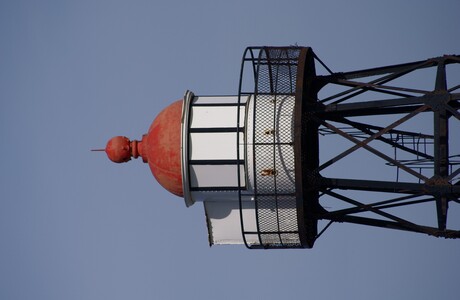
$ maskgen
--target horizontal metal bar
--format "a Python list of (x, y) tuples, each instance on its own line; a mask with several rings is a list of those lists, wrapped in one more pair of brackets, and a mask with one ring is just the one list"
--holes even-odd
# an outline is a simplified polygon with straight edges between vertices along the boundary
[(281, 145), (292, 146), (293, 144), (293, 142), (276, 143), (267, 143), (257, 142), (252, 144), (255, 146), (274, 146)]
[(385, 92), (382, 90), (386, 90), (400, 92), (405, 92), (421, 94), (425, 94), (430, 92), (431, 91), (415, 89), (407, 88), (377, 84), (366, 83), (347, 80), (339, 79), (334, 83), (352, 87), (367, 88), (365, 89), (370, 90), (378, 92)]
[(193, 102), (192, 107), (230, 107), (241, 106), (245, 106), (246, 104), (246, 102), (242, 102), (240, 103), (194, 103)]
[(189, 165), (244, 165), (245, 161), (243, 160), (189, 160)]
[(269, 58), (271, 59), (257, 61), (257, 64), (260, 66), (271, 66), (269, 67), (285, 66), (296, 67), (298, 63), (296, 59), (287, 59), (289, 58), (283, 59), (275, 59)]
[(387, 66), (374, 68), (365, 69), (354, 71), (339, 73), (343, 78), (350, 79), (366, 77), (385, 74), (399, 72), (403, 72), (409, 69), (411, 71), (419, 69), (427, 68), (435, 66), (438, 63), (434, 60), (429, 59), (429, 60), (418, 61), (414, 62)]
[(398, 182), (376, 181), (371, 180), (349, 179), (327, 178), (322, 178), (320, 185), (324, 188), (332, 188), (352, 190), (374, 191), (379, 192), (397, 193), (406, 194), (437, 194), (441, 193), (453, 196), (460, 195), (460, 186), (452, 185), (454, 186), (439, 184), (441, 185), (432, 184), (414, 183)]
[(457, 85), (447, 90), (449, 92), (455, 91), (456, 90), (460, 88), (460, 84), (458, 85)]
[(299, 234), (299, 231), (259, 231), (261, 232), (253, 231), (243, 231), (244, 234), (252, 235), (265, 234), (273, 234), (277, 235), (284, 234)]
[(288, 96), (295, 96), (295, 91), (293, 92), (257, 92), (253, 94), (256, 96), (275, 96), (279, 95)]
[[(363, 88), (354, 87), (350, 89), (339, 93), (319, 101), (320, 103), (324, 103), (342, 96), (344, 97), (340, 99), (333, 102), (334, 104), (340, 103), (359, 95), (365, 93), (369, 89)], [(405, 69), (401, 71), (394, 73), (389, 74), (380, 78), (375, 79), (367, 83), (374, 84), (384, 84), (406, 75), (417, 69), (417, 66), (413, 66), (415, 67)], [(325, 82), (328, 83), (333, 82), (338, 78), (342, 77), (340, 73), (330, 78), (326, 78)], [(347, 96), (344, 95), (350, 94)]]
[(445, 61), (446, 66), (447, 64), (456, 63), (460, 63), (460, 55), (445, 55), (442, 57), (446, 60)]
[[(368, 129), (379, 130), (379, 131), (383, 129), (385, 127), (370, 124), (366, 123), (362, 123), (343, 118), (341, 119), (334, 119), (334, 121), (341, 123), (347, 124), (354, 127), (359, 130), (364, 127)], [(391, 129), (388, 133), (393, 134), (398, 134), (412, 137), (419, 138), (433, 139), (433, 135), (419, 133), (417, 132), (404, 131), (404, 130)]]
[(445, 230), (441, 231), (437, 228), (425, 226), (414, 224), (415, 226), (408, 227), (398, 222), (368, 218), (363, 217), (351, 216), (340, 216), (342, 217), (334, 218), (336, 217), (331, 218), (325, 217), (324, 219), (333, 221), (338, 222), (343, 222), (364, 225), (385, 228), (394, 229), (413, 232), (423, 233), (434, 236), (438, 237), (453, 238), (460, 238), (460, 231), (452, 230)]
[[(397, 222), (401, 226), (408, 229), (412, 230), (417, 231), (418, 225), (399, 217), (376, 208), (359, 202), (343, 195), (333, 192), (329, 190), (329, 191), (324, 192), (329, 195), (345, 202), (356, 206), (366, 211), (372, 212), (388, 219)], [(352, 217), (347, 215), (348, 216), (342, 216), (342, 218)]]
[(333, 188), (349, 190), (362, 190), (367, 191), (386, 192), (390, 193), (413, 194), (427, 193), (426, 185), (419, 183), (413, 183), (393, 182), (370, 180), (351, 179), (327, 178), (323, 178), (321, 181), (321, 186), (328, 188)]
[[(353, 107), (355, 103), (350, 103), (350, 107), (342, 106), (340, 108), (336, 108), (333, 104), (324, 107), (318, 106), (311, 110), (322, 118), (327, 119), (331, 119), (339, 117), (346, 117), (367, 116), (380, 115), (397, 114), (408, 113), (415, 110), (419, 108), (424, 105), (409, 105), (381, 106), (366, 105), (364, 101), (362, 107), (360, 102), (354, 107)], [(450, 101), (448, 105), (454, 109), (458, 109), (460, 106), (460, 102), (456, 101)], [(429, 107), (424, 111), (429, 112), (433, 110)], [(409, 98), (401, 98), (404, 99), (411, 99)], [(379, 100), (382, 101), (388, 101), (386, 100)]]
[[(235, 191), (239, 190), (239, 187), (237, 186), (228, 186), (226, 187), (222, 186), (218, 186), (220, 187), (190, 187), (190, 191)], [(244, 186), (243, 187), (244, 189)]]
[(294, 193), (256, 193), (252, 195), (256, 197), (263, 196), (279, 196), (277, 197), (284, 196), (289, 196), (294, 197), (297, 195)]
[[(428, 198), (430, 199), (426, 199), (407, 201), (403, 200), (399, 201), (395, 201), (392, 203), (387, 204), (383, 205), (379, 205), (374, 203), (370, 204), (369, 205), (377, 209), (386, 209), (396, 207), (411, 205), (424, 203), (429, 202), (433, 202), (436, 200), (433, 198)], [(334, 211), (330, 211), (324, 215), (330, 217), (344, 215), (348, 215), (356, 213), (364, 212), (368, 211), (358, 207), (355, 207), (351, 208)], [(417, 197), (420, 195), (414, 195), (407, 197), (403, 197), (406, 198), (413, 197)]]
[[(337, 111), (321, 112), (317, 113), (317, 115), (324, 119), (334, 120), (334, 118), (341, 117), (349, 117), (372, 116), (376, 116), (401, 114), (408, 113), (412, 111), (417, 110), (424, 105), (411, 105), (409, 106), (404, 106), (377, 108), (353, 109), (341, 111)], [(432, 110), (429, 108), (424, 111), (428, 112)]]
[(205, 128), (199, 127), (201, 128), (195, 128), (191, 127), (193, 128), (189, 128), (189, 133), (229, 133), (240, 132), (244, 132), (244, 127), (238, 127), (240, 128), (234, 127), (219, 127)]
[[(385, 100), (367, 101), (351, 103), (339, 104), (330, 104), (323, 107), (324, 112), (340, 111), (340, 112), (344, 111), (362, 109), (376, 108), (393, 107), (405, 106), (409, 105), (418, 104), (425, 104), (428, 99), (428, 96), (420, 96), (416, 97), (412, 97), (391, 99)], [(436, 96), (430, 96), (430, 99), (436, 100)], [(319, 112), (322, 107), (317, 107)]]
[(403, 202), (384, 205), (374, 206), (378, 209), (385, 209), (404, 206), (418, 204), (437, 201), (436, 200), (435, 198), (428, 198), (426, 199), (415, 200)]

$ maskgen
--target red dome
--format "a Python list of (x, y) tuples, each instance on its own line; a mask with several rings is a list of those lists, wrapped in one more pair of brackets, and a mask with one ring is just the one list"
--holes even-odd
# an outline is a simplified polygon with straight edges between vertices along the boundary
[(141, 156), (144, 162), (148, 162), (152, 173), (161, 186), (170, 192), (178, 196), (183, 196), (181, 165), (181, 120), (183, 99), (175, 102), (163, 110), (155, 119), (149, 129), (148, 134), (144, 135), (141, 141), (130, 141), (127, 137), (119, 136), (112, 138), (107, 144), (105, 151), (111, 161), (118, 163), (128, 162), (132, 157), (136, 158)]
[(178, 100), (163, 110), (156, 118), (150, 127), (147, 135), (143, 139), (143, 149), (142, 157), (147, 156), (149, 166), (154, 176), (163, 187), (172, 193), (179, 196), (183, 196), (181, 165), (181, 120), (183, 100)]

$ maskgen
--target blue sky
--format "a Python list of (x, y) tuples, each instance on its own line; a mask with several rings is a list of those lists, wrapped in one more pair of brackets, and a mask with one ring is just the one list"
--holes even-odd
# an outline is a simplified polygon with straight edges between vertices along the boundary
[(197, 204), (187, 210), (182, 199), (167, 193), (155, 182), (147, 166), (138, 160), (124, 165), (111, 164), (103, 155), (88, 149), (104, 147), (107, 139), (117, 134), (139, 139), (161, 109), (179, 98), (189, 89), (198, 94), (236, 94), (241, 56), (245, 47), (252, 45), (309, 45), (336, 72), (412, 61), (448, 54), (460, 54), (460, 1), (223, 1), (102, 1), (0, 1), (0, 136), (4, 145), (0, 153), (0, 299), (293, 299), (297, 298), (322, 299), (458, 299), (458, 280), (460, 241), (439, 239), (421, 235), (348, 225), (333, 225), (311, 250), (253, 251), (234, 246), (209, 248), (203, 207)]

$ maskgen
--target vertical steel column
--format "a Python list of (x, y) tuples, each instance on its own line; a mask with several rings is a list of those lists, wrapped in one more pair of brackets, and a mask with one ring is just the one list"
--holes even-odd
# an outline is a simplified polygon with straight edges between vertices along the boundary
[[(446, 107), (448, 100), (446, 76), (445, 62), (442, 58), (438, 64), (436, 77), (435, 92), (447, 96), (436, 99), (438, 103), (434, 103), (433, 107), (434, 115), (434, 185), (448, 185), (446, 178), (448, 177), (449, 167), (449, 148), (448, 133), (449, 129), (448, 122), (449, 117)], [(447, 197), (442, 192), (435, 195), (436, 201), (438, 225), (439, 230), (445, 230), (446, 228), (448, 205)]]
[(295, 143), (294, 147), (295, 151), (296, 177), (296, 194), (298, 210), (298, 224), (304, 227), (306, 233), (305, 240), (306, 244), (312, 247), (317, 235), (317, 227), (319, 200), (319, 175), (317, 171), (319, 163), (319, 150), (318, 131), (319, 125), (312, 116), (318, 104), (317, 99), (316, 75), (314, 55), (312, 48), (303, 48), (300, 55), (296, 86), (296, 103), (294, 120), (295, 122)]

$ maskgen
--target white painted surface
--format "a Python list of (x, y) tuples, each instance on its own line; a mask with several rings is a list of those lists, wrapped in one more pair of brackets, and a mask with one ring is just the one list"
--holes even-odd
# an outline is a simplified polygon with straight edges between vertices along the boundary
[[(238, 96), (195, 96), (191, 93), (187, 93), (185, 98), (183, 112), (182, 145), (182, 162), (184, 190), (184, 197), (188, 206), (197, 201), (238, 201), (238, 194), (234, 191), (196, 191), (201, 187), (205, 188), (222, 187), (238, 188), (238, 166), (230, 163), (221, 165), (212, 161), (219, 160), (238, 160), (237, 153), (237, 137), (239, 134), (240, 144), (240, 160), (244, 160), (245, 156), (244, 142), (244, 132), (205, 132), (208, 131), (238, 127), (238, 114), (240, 119), (240, 127), (244, 127), (246, 115), (246, 106), (238, 106)], [(242, 186), (246, 185), (245, 165), (240, 165), (241, 176), (240, 181)], [(192, 160), (201, 160), (200, 164), (193, 164)], [(200, 132), (192, 132), (194, 129), (200, 129)], [(244, 97), (243, 104), (247, 101), (248, 97)], [(194, 190), (190, 191), (191, 186)]]
[[(228, 159), (233, 160), (237, 160), (237, 139), (236, 132), (224, 133), (190, 133), (190, 160), (224, 160)], [(244, 137), (244, 133), (240, 133), (240, 140)], [(240, 148), (244, 151), (244, 147)]]
[[(186, 131), (189, 153), (186, 152), (189, 172), (188, 185), (194, 190), (189, 193), (193, 201), (202, 201), (205, 207), (210, 245), (229, 244), (244, 244), (243, 232), (257, 232), (256, 210), (253, 196), (242, 196), (243, 207), (240, 214), (238, 191), (223, 190), (215, 191), (200, 191), (199, 188), (238, 188), (238, 168), (240, 168), (240, 186), (248, 188), (241, 192), (252, 195), (254, 180), (258, 181), (258, 192), (270, 192), (276, 187), (278, 193), (294, 193), (294, 167), (293, 138), (293, 97), (278, 97), (275, 102), (268, 99), (265, 105), (273, 105), (260, 110), (256, 119), (259, 123), (254, 126), (254, 102), (249, 100), (245, 107), (231, 106), (208, 106), (209, 104), (236, 103), (238, 97), (194, 97), (193, 104), (208, 104), (204, 106), (191, 106), (189, 114), (191, 128), (205, 131), (212, 128), (237, 128), (238, 113), (240, 118), (240, 123), (245, 129), (245, 133), (229, 132), (192, 132)], [(278, 196), (277, 200), (261, 202), (264, 206), (259, 207), (259, 212), (269, 219), (279, 221), (263, 225), (271, 231), (298, 231), (295, 201), (295, 195)], [(257, 245), (261, 243), (257, 234), (245, 234), (246, 242), (250, 245)], [(215, 164), (214, 160), (244, 160), (246, 165)], [(254, 166), (254, 146), (253, 139), (256, 134), (258, 143), (268, 144), (257, 146), (257, 162)], [(264, 238), (273, 239), (273, 243), (279, 243), (280, 236), (275, 234)], [(272, 175), (260, 175), (267, 169), (277, 171)], [(200, 160), (200, 164), (193, 164), (193, 160)], [(290, 238), (284, 237), (283, 242), (288, 242)], [(240, 156), (236, 154), (239, 146)], [(239, 134), (239, 145), (236, 141)], [(293, 237), (293, 243), (298, 237)], [(242, 230), (241, 213), (243, 222)]]
[[(190, 165), (190, 173), (191, 187), (238, 187), (238, 183), (237, 172), (238, 165)], [(245, 186), (244, 179), (244, 166), (240, 165), (240, 171), (242, 175), (240, 180), (241, 186)]]
[[(238, 202), (232, 201), (222, 201), (218, 202), (206, 202), (204, 203), (208, 226), (209, 239), (210, 245), (237, 244), (244, 244), (241, 228), (240, 214)], [(245, 209), (242, 210), (245, 224), (245, 229), (248, 231), (256, 231), (256, 224), (255, 211), (250, 203), (243, 202)], [(257, 236), (248, 236), (247, 241), (248, 244), (258, 244)]]
[(234, 190), (230, 191), (211, 191), (213, 192), (207, 191), (192, 191), (191, 194), (195, 202), (200, 202), (223, 201), (233, 201), (237, 202), (238, 200), (238, 191)]
[[(193, 104), (219, 104), (226, 103), (237, 104), (238, 102), (238, 96), (196, 96), (193, 100)], [(243, 102), (241, 103), (245, 103), (247, 97), (243, 97), (241, 101)]]
[(231, 106), (193, 106), (191, 110), (191, 128), (237, 128), (237, 113), (239, 109), (241, 121), (244, 120), (244, 115), (245, 107)]

